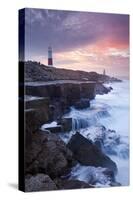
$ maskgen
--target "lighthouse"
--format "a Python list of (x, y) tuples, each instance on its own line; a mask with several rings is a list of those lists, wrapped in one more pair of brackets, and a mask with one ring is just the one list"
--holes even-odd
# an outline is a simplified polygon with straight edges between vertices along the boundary
[(52, 47), (50, 45), (48, 48), (48, 66), (53, 66), (52, 52)]
[(103, 75), (105, 76), (106, 75), (105, 68), (103, 71)]

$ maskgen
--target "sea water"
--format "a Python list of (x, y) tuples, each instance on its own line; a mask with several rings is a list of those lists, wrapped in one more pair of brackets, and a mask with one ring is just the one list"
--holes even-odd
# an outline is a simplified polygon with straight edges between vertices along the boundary
[[(107, 86), (110, 86), (114, 89), (110, 93), (102, 95), (96, 95), (95, 99), (91, 101), (91, 105), (89, 109), (77, 110), (71, 107), (71, 112), (64, 117), (71, 117), (73, 121), (73, 130), (69, 134), (65, 134), (62, 138), (65, 142), (68, 142), (72, 135), (78, 130), (83, 136), (87, 138), (88, 129), (90, 133), (90, 139), (97, 137), (96, 132), (96, 128), (100, 126), (104, 126), (108, 130), (114, 130), (111, 136), (106, 139), (105, 144), (107, 143), (108, 146), (113, 144), (112, 148), (116, 153), (113, 155), (110, 151), (105, 152), (113, 161), (117, 164), (118, 172), (116, 179), (121, 185), (125, 186), (129, 184), (129, 80), (124, 80), (121, 82), (116, 82), (108, 84)], [(84, 166), (78, 166), (76, 169), (74, 168), (73, 178), (77, 173), (77, 179), (86, 181), (85, 173), (81, 175), (81, 172), (87, 172), (88, 168)], [(117, 145), (115, 142), (116, 138), (120, 138), (120, 143)], [(97, 169), (93, 168), (92, 167), (92, 171), (97, 172)], [(100, 134), (99, 130), (97, 134)], [(90, 167), (89, 170), (90, 172)], [(78, 176), (79, 173), (79, 178)], [(105, 150), (106, 151), (106, 147)]]
[[(92, 107), (106, 107), (109, 114), (109, 116), (104, 118), (99, 118), (100, 123), (104, 125), (107, 129), (112, 129), (116, 131), (116, 134), (119, 134), (121, 138), (122, 143), (117, 150), (118, 155), (109, 157), (116, 162), (118, 169), (117, 179), (121, 184), (125, 186), (129, 184), (129, 137), (129, 88), (129, 81), (127, 80), (123, 80), (123, 82), (109, 84), (112, 86), (113, 90), (109, 93), (106, 95), (97, 95), (95, 100), (92, 101)], [(126, 157), (125, 153), (126, 154), (128, 155)]]

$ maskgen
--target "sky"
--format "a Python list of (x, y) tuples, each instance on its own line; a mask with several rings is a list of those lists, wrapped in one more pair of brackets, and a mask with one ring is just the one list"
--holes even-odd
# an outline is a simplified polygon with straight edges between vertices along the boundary
[(88, 12), (66, 11), (55, 10), (35, 9), (26, 9), (25, 14), (25, 60), (31, 60), (38, 61), (46, 65), (47, 65), (48, 50), (48, 46), (51, 46), (53, 50), (53, 62), (55, 67), (60, 68), (64, 68), (78, 70), (91, 71), (95, 71), (102, 74), (104, 68), (106, 70), (106, 74), (113, 76), (129, 76), (129, 15), (121, 14), (114, 14), (98, 13)]

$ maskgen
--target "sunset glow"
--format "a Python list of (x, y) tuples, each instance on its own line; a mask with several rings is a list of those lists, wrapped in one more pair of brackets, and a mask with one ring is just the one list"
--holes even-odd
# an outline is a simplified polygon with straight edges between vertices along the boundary
[(26, 45), (26, 60), (35, 60), (47, 65), (47, 49), (50, 43), (53, 49), (54, 66), (60, 68), (65, 68), (77, 70), (94, 71), (102, 73), (104, 67), (109, 75), (120, 76), (128, 76), (129, 70), (129, 16), (127, 15), (114, 14), (96, 13), (81, 12), (63, 11), (48, 10), (34, 9), (26, 9)]

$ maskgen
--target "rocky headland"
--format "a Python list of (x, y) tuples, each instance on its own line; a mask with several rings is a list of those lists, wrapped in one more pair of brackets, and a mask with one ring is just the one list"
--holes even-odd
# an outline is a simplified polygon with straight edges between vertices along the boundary
[[(85, 182), (71, 177), (71, 173), (76, 166), (81, 165), (89, 167), (94, 167), (100, 169), (105, 169), (101, 173), (109, 183), (110, 186), (117, 186), (120, 184), (115, 181), (115, 176), (117, 172), (117, 166), (105, 153), (99, 141), (93, 141), (85, 137), (75, 130), (75, 134), (72, 136), (67, 144), (58, 136), (62, 133), (72, 131), (72, 118), (65, 118), (64, 115), (70, 111), (70, 107), (73, 107), (77, 109), (82, 109), (89, 108), (92, 99), (94, 99), (97, 94), (106, 94), (114, 88), (104, 86), (104, 83), (107, 83), (111, 81), (120, 81), (118, 79), (98, 74), (94, 72), (89, 72), (77, 71), (53, 68), (48, 67), (36, 62), (29, 61), (24, 63), (20, 62), (20, 67), (24, 67), (25, 71), (24, 78), (25, 76), (25, 97), (24, 99), (20, 97), (20, 101), (24, 100), (25, 108), (25, 164), (25, 191), (29, 192), (32, 191), (66, 189), (87, 188), (91, 188), (95, 187), (95, 177), (93, 176)], [(103, 129), (103, 133), (105, 134), (105, 129)], [(23, 83), (19, 85), (22, 87)]]
[(19, 62), (20, 67), (24, 67), (25, 71), (25, 80), (26, 82), (39, 81), (46, 81), (65, 80), (73, 80), (86, 81), (107, 82), (111, 82), (115, 81), (120, 82), (121, 80), (116, 78), (94, 72), (89, 72), (78, 70), (71, 70), (62, 68), (50, 67), (47, 66), (38, 62), (28, 61), (26, 62)]

